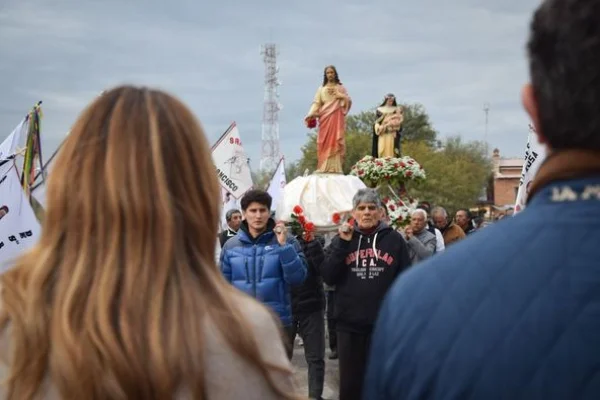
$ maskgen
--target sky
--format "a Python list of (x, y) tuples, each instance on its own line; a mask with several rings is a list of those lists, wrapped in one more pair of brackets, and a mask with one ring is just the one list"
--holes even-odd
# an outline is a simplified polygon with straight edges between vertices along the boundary
[[(212, 145), (234, 120), (254, 169), (259, 168), (264, 89), (264, 65), (260, 50), (262, 43), (277, 43), (281, 110), (279, 114), (280, 147), (287, 161), (299, 159), (307, 132), (303, 122), (326, 65), (334, 64), (354, 103), (351, 113), (371, 109), (379, 104), (386, 93), (394, 93), (401, 102), (423, 104), (441, 138), (459, 135), (465, 140), (488, 140), (490, 151), (497, 146), (504, 157), (519, 157), (524, 154), (529, 122), (520, 102), (520, 89), (529, 80), (525, 48), (530, 18), (540, 0), (433, 0), (405, 1), (323, 0), (283, 1), (267, 0), (210, 2), (193, 0), (0, 0), (0, 140), (9, 134), (34, 104), (42, 99), (44, 116), (42, 128), (44, 154), (49, 155), (56, 149), (83, 108), (104, 90), (125, 83), (151, 86), (169, 91), (187, 103), (201, 122)], [(488, 132), (486, 136), (484, 106), (489, 103)]]

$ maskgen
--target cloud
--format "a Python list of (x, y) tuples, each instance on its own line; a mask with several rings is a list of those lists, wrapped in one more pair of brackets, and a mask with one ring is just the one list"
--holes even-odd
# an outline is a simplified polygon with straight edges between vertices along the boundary
[(168, 2), (126, 1), (79, 2), (74, 0), (33, 0), (26, 2), (9, 2), (0, 8), (0, 88), (0, 132), (6, 136), (36, 101), (43, 100), (45, 115), (43, 132), (46, 155), (58, 145), (81, 110), (104, 88), (128, 82), (163, 88), (182, 98), (200, 118), (211, 142), (215, 142), (232, 121), (236, 121), (254, 168), (259, 167), (264, 70), (260, 49), (261, 44), (271, 41), (279, 45), (280, 100), (283, 105), (280, 115), (281, 149), (288, 160), (297, 159), (307, 136), (302, 121), (321, 79), (324, 65), (335, 64), (354, 101), (353, 111), (358, 112), (375, 106), (386, 92), (394, 92), (402, 101), (423, 103), (441, 136), (460, 134), (467, 140), (484, 140), (484, 103), (490, 103), (488, 140), (504, 154), (520, 156), (526, 140), (528, 121), (520, 106), (519, 90), (527, 75), (524, 47), (531, 12), (539, 1), (473, 0), (424, 0), (417, 2), (376, 1), (370, 4), (356, 1), (337, 2), (331, 1), (277, 2), (273, 0), (201, 2), (186, 0)]

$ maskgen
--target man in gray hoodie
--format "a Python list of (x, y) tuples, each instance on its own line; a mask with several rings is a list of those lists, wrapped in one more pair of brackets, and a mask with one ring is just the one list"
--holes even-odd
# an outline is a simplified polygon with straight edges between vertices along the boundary
[(405, 228), (404, 234), (407, 244), (411, 264), (413, 265), (429, 257), (434, 254), (436, 247), (436, 236), (427, 229), (427, 223), (428, 219), (426, 210), (421, 209), (416, 209), (411, 216), (411, 224)]

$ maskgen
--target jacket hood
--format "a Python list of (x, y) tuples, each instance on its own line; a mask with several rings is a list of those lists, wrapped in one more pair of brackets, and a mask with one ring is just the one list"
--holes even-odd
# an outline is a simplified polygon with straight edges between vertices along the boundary
[(246, 220), (242, 221), (240, 228), (239, 233), (241, 233), (240, 238), (243, 241), (252, 243), (257, 242), (267, 241), (271, 239), (274, 235), (273, 229), (275, 228), (276, 222), (270, 217), (267, 223), (266, 230), (256, 238), (253, 238), (249, 231), (248, 224)]
[(380, 221), (373, 231), (367, 234), (359, 228), (357, 223), (355, 220), (354, 225), (354, 230), (361, 235), (365, 236), (369, 236), (377, 234), (383, 231), (389, 230), (393, 229), (386, 223), (382, 221)]
[[(378, 243), (381, 238), (394, 231), (387, 223), (380, 221), (373, 231), (367, 234), (362, 231), (358, 226), (356, 222), (354, 228), (353, 241), (358, 237), (356, 244), (356, 250), (357, 252), (361, 250), (363, 246), (363, 243), (367, 244), (372, 249), (374, 254), (377, 261), (379, 261), (379, 257), (378, 253), (377, 248)], [(358, 257), (356, 261), (358, 263)]]

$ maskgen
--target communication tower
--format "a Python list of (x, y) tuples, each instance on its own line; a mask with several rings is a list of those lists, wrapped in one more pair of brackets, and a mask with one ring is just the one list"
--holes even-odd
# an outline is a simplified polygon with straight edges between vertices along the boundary
[(490, 155), (489, 154), (488, 145), (488, 130), (489, 120), (490, 104), (488, 103), (484, 103), (483, 112), (484, 110), (485, 116), (485, 127), (484, 136), (485, 148), (486, 156)]
[(261, 47), (261, 53), (265, 65), (264, 90), (264, 98), (262, 128), (262, 133), (261, 137), (262, 143), (260, 166), (261, 171), (266, 172), (272, 172), (276, 168), (281, 156), (280, 151), (278, 115), (282, 107), (279, 101), (279, 87), (282, 83), (278, 78), (279, 69), (277, 66), (277, 48), (275, 43), (267, 43)]

